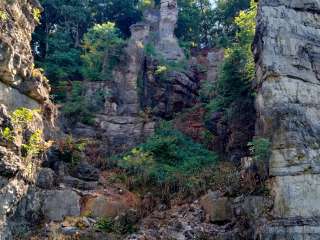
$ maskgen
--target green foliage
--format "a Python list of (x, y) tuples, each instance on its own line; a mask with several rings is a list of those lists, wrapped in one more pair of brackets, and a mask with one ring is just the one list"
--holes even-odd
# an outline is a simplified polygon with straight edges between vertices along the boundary
[(22, 173), (25, 178), (31, 181), (34, 181), (35, 173), (39, 162), (35, 159), (40, 156), (40, 154), (44, 152), (51, 146), (52, 142), (48, 140), (48, 142), (43, 139), (43, 134), (42, 130), (36, 129), (30, 132), (30, 126), (35, 119), (35, 114), (39, 112), (39, 110), (33, 110), (25, 108), (19, 108), (10, 114), (12, 126), (12, 128), (7, 127), (1, 130), (1, 135), (3, 139), (7, 141), (7, 143), (21, 143), (21, 154), (24, 164), (24, 168)]
[(158, 66), (157, 67), (157, 68), (155, 72), (155, 75), (158, 76), (163, 74), (167, 72), (168, 70), (168, 68), (166, 66), (160, 65)]
[(108, 218), (99, 218), (95, 226), (98, 230), (106, 232), (112, 232), (113, 230), (113, 223), (112, 219)]
[(3, 22), (7, 20), (8, 18), (8, 16), (6, 12), (2, 10), (0, 10), (0, 22)]
[(26, 156), (35, 156), (39, 154), (43, 151), (45, 150), (44, 140), (42, 138), (43, 133), (41, 130), (37, 130), (33, 133), (32, 133), (27, 143), (22, 145), (23, 150), (26, 152)]
[(11, 142), (14, 141), (14, 135), (11, 129), (7, 127), (5, 127), (2, 131), (1, 129), (1, 134), (2, 138), (6, 140), (7, 142)]
[(75, 140), (71, 135), (69, 135), (64, 139), (62, 140), (57, 142), (57, 144), (60, 156), (59, 156), (62, 161), (63, 159), (63, 161), (71, 164), (71, 166), (76, 166), (81, 160), (88, 144), (88, 140), (84, 139)]
[(58, 27), (55, 31), (50, 34), (47, 39), (47, 45), (46, 58), (45, 60), (37, 58), (37, 62), (40, 67), (44, 69), (47, 76), (50, 80), (54, 87), (59, 86), (60, 82), (74, 80), (81, 78), (81, 61), (80, 57), (81, 51), (80, 49), (74, 47), (72, 41), (72, 36), (68, 33), (65, 32), (63, 28)]
[(100, 218), (95, 225), (96, 228), (101, 231), (109, 233), (113, 233), (121, 235), (127, 234), (131, 234), (135, 232), (136, 230), (134, 224), (127, 220), (127, 219), (123, 217), (118, 219), (104, 218)]
[(207, 0), (178, 0), (179, 10), (179, 15), (176, 32), (177, 35), (180, 40), (191, 43), (193, 47), (205, 47), (220, 46), (224, 47), (229, 46), (229, 44), (233, 42), (237, 28), (234, 19), (239, 13), (242, 10), (249, 8), (250, 0), (217, 0), (213, 1)]
[(158, 55), (155, 48), (154, 44), (150, 43), (147, 43), (144, 47), (144, 51), (147, 56), (150, 57), (157, 57)]
[(37, 110), (32, 110), (25, 108), (19, 108), (15, 110), (11, 115), (12, 120), (14, 125), (21, 125), (21, 127), (26, 127), (26, 125), (32, 121), (34, 117), (35, 112), (37, 112)]
[(252, 155), (256, 161), (260, 162), (264, 162), (268, 161), (271, 154), (271, 144), (269, 140), (264, 138), (259, 138), (255, 139), (251, 142), (248, 145), (252, 154)]
[(37, 24), (38, 23), (39, 24), (40, 23), (41, 15), (41, 10), (38, 8), (33, 8), (32, 13), (33, 17)]
[(145, 143), (134, 149), (120, 160), (119, 164), (122, 168), (126, 169), (129, 175), (134, 176), (134, 180), (138, 186), (142, 185), (149, 186), (160, 186), (167, 185), (175, 188), (174, 192), (189, 189), (196, 184), (198, 180), (197, 176), (206, 168), (213, 166), (218, 159), (216, 154), (209, 151), (199, 144), (194, 142), (177, 130), (173, 129), (170, 123), (163, 122), (160, 127), (156, 130), (154, 136), (150, 137)]
[(142, 11), (146, 9), (155, 7), (155, 1), (153, 0), (140, 0), (139, 3), (138, 8), (142, 10)]
[[(239, 16), (235, 18), (235, 24), (239, 29), (236, 34), (237, 38), (236, 42), (232, 44), (230, 48), (226, 49), (225, 54), (225, 58), (221, 68), (218, 81), (215, 85), (210, 87), (214, 93), (214, 97), (207, 106), (209, 112), (218, 111), (227, 111), (236, 102), (253, 102), (253, 93), (251, 86), (253, 80), (255, 76), (255, 69), (253, 55), (251, 49), (251, 44), (253, 40), (255, 31), (255, 19), (257, 8), (257, 4), (252, 1), (252, 7), (245, 11), (240, 12)], [(205, 92), (203, 94), (207, 101), (209, 96), (209, 94)]]
[(84, 87), (81, 82), (77, 81), (73, 81), (72, 88), (70, 94), (67, 98), (66, 102), (63, 106), (62, 111), (65, 116), (72, 122), (74, 123), (76, 122), (80, 122), (91, 125), (93, 124), (93, 120), (92, 109), (89, 107), (91, 106), (89, 100), (91, 99), (87, 99), (84, 95)]
[(119, 30), (116, 28), (114, 23), (108, 22), (107, 23), (99, 24), (94, 25), (84, 36), (83, 43), (83, 48), (85, 52), (81, 57), (83, 62), (83, 67), (82, 72), (84, 77), (89, 80), (101, 80), (112, 79), (112, 71), (115, 66), (120, 62), (120, 58), (122, 54), (122, 50), (124, 47), (125, 42), (120, 36)]

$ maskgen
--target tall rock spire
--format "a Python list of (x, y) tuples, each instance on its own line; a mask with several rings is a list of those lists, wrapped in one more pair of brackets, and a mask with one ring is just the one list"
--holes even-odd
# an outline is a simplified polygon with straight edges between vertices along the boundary
[(176, 0), (161, 0), (160, 14), (159, 31), (159, 42), (157, 46), (159, 51), (164, 57), (167, 60), (180, 60), (184, 58), (184, 54), (178, 43), (178, 41), (174, 34), (175, 29), (178, 17), (178, 6)]

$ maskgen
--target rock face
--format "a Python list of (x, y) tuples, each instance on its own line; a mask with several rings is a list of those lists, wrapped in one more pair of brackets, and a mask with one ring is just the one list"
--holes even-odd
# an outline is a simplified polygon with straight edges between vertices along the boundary
[(281, 0), (270, 1), (266, 0), (260, 0), (257, 24), (257, 32), (254, 46), (257, 74), (257, 84), (258, 94), (256, 100), (256, 107), (258, 114), (257, 135), (269, 138), (272, 142), (272, 153), (269, 165), (271, 188), (274, 199), (274, 208), (272, 214), (275, 220), (268, 225), (262, 235), (262, 239), (320, 239), (320, 226), (318, 220), (320, 216), (319, 191), (319, 182), (320, 130), (319, 120), (320, 92), (320, 3), (316, 0), (301, 0), (297, 1)]
[[(175, 113), (181, 112), (183, 109), (191, 107), (197, 102), (200, 83), (199, 73), (194, 62), (186, 63), (186, 69), (176, 70), (169, 69), (163, 77), (156, 73), (161, 63), (160, 59), (168, 63), (178, 64), (185, 58), (182, 50), (179, 45), (174, 33), (178, 15), (177, 0), (162, 1), (160, 9), (149, 9), (144, 14), (144, 21), (131, 26), (131, 37), (123, 52), (121, 63), (113, 69), (113, 79), (110, 81), (86, 83), (86, 98), (94, 101), (102, 91), (104, 98), (101, 107), (95, 114), (94, 126), (79, 124), (73, 130), (76, 136), (97, 139), (107, 145), (106, 152), (109, 155), (121, 153), (137, 145), (153, 133), (157, 117), (171, 119)], [(156, 56), (149, 56), (146, 49), (148, 45), (153, 46)]]
[(125, 64), (121, 64), (113, 70), (113, 81), (97, 82), (87, 83), (87, 91), (86, 98), (94, 100), (100, 90), (105, 94), (104, 105), (95, 116), (95, 123), (93, 127), (81, 125), (77, 126), (74, 131), (75, 134), (82, 137), (101, 138), (104, 144), (108, 145), (107, 152), (108, 155), (120, 153), (133, 147), (142, 142), (145, 138), (153, 133), (154, 123), (152, 120), (142, 116), (143, 109), (140, 108), (140, 101), (138, 83), (139, 76), (142, 74), (144, 63), (144, 44), (149, 33), (149, 25), (139, 23), (131, 26), (131, 31), (132, 35), (127, 46), (124, 50), (124, 60)]
[[(14, 107), (20, 102), (24, 103), (25, 101), (30, 106), (38, 106), (35, 102), (42, 103), (48, 101), (50, 88), (46, 79), (42, 75), (42, 74), (33, 67), (33, 58), (30, 45), (31, 38), (31, 34), (34, 30), (36, 23), (33, 14), (34, 9), (42, 9), (41, 5), (36, 1), (23, 1), (12, 1), (12, 3), (7, 3), (1, 0), (0, 9), (4, 9), (6, 12), (7, 19), (0, 22), (1, 29), (0, 36), (0, 78), (4, 94), (1, 97), (1, 102), (9, 107)], [(13, 96), (17, 96), (16, 103), (8, 102)], [(6, 92), (14, 92), (14, 94), (8, 94), (12, 97), (6, 98)], [(27, 95), (30, 98), (28, 102), (23, 95)], [(11, 88), (17, 89), (20, 93), (20, 95), (15, 91)]]
[(167, 119), (171, 119), (175, 113), (179, 113), (184, 109), (192, 107), (198, 102), (199, 91), (200, 87), (200, 81), (197, 70), (194, 66), (189, 66), (188, 70), (178, 71), (170, 71), (162, 76), (156, 74), (159, 65), (158, 61), (151, 58), (147, 58), (146, 67), (143, 78), (143, 95), (141, 100), (143, 108), (151, 109), (153, 114), (157, 117)]
[[(35, 120), (26, 127), (23, 132), (29, 131), (29, 135), (38, 130), (47, 133), (45, 127), (50, 125), (53, 130), (53, 117), (54, 109), (49, 99), (49, 94), (50, 88), (46, 79), (39, 70), (35, 69), (30, 44), (31, 36), (36, 24), (36, 20), (33, 15), (34, 9), (42, 9), (38, 1), (20, 0), (12, 1), (0, 1), (0, 9), (5, 16), (0, 22), (0, 129), (8, 128), (12, 128), (12, 121), (9, 113), (17, 109), (22, 107), (30, 109), (38, 109), (42, 112), (34, 115)], [(39, 176), (38, 180), (34, 179), (31, 175), (35, 174), (35, 170), (42, 159), (33, 159), (28, 161), (21, 155), (21, 151), (23, 134), (15, 133), (15, 140), (11, 142), (7, 140), (1, 135), (0, 142), (0, 205), (0, 240), (13, 239), (12, 235), (15, 231), (16, 216), (24, 199), (28, 196), (32, 181), (38, 181), (39, 186), (43, 186), (44, 181), (51, 181), (50, 176)]]

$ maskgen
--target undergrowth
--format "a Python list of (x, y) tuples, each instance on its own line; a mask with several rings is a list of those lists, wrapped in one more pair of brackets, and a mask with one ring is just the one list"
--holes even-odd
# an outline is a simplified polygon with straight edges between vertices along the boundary
[(196, 143), (191, 139), (172, 127), (169, 122), (162, 122), (156, 130), (154, 135), (149, 138), (146, 142), (133, 149), (118, 160), (118, 165), (125, 170), (127, 183), (134, 190), (142, 189), (148, 191), (154, 187), (161, 189), (161, 198), (170, 194), (179, 193), (192, 194), (196, 195), (201, 189), (205, 189), (201, 174), (204, 169), (213, 168), (219, 158), (215, 153), (208, 150), (200, 144)]

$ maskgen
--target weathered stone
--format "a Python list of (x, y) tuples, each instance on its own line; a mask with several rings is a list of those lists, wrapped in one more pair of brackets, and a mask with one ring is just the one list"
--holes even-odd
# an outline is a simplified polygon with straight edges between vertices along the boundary
[(274, 209), (273, 213), (275, 217), (280, 218), (286, 218), (299, 217), (310, 218), (320, 216), (320, 208), (319, 204), (320, 192), (320, 187), (318, 183), (320, 179), (320, 175), (316, 174), (307, 174), (307, 173), (303, 175), (291, 176), (275, 177), (272, 181), (272, 189), (275, 196)]
[(13, 213), (22, 197), (24, 196), (27, 190), (27, 186), (25, 184), (23, 180), (13, 179), (9, 181), (9, 182), (5, 187), (0, 190), (0, 221), (5, 215)]
[(131, 209), (136, 209), (140, 203), (140, 199), (134, 194), (126, 191), (122, 193), (113, 192), (106, 195), (99, 194), (93, 195), (87, 195), (82, 199), (82, 203), (81, 214), (85, 216), (100, 217), (105, 217), (112, 218), (120, 215), (121, 214), (125, 213)]
[(184, 54), (178, 43), (178, 39), (174, 36), (174, 32), (176, 25), (178, 17), (178, 6), (176, 0), (161, 0), (159, 30), (159, 41), (157, 44), (157, 48), (162, 56), (167, 60), (180, 60), (184, 58)]
[(50, 190), (45, 192), (43, 210), (44, 216), (49, 220), (55, 221), (59, 221), (63, 220), (64, 217), (71, 216), (79, 216), (80, 214), (80, 196), (75, 192), (71, 190)]
[[(319, 46), (320, 42), (320, 3), (316, 0), (275, 0), (271, 1), (265, 0), (260, 0), (257, 21), (257, 28), (254, 49), (256, 63), (257, 81), (257, 87), (256, 108), (258, 113), (257, 130), (257, 135), (269, 138), (272, 143), (272, 152), (269, 165), (271, 178), (271, 192), (275, 199), (274, 203), (273, 216), (280, 219), (277, 226), (267, 225), (267, 234), (261, 239), (319, 239), (319, 220), (310, 225), (307, 220), (311, 218), (316, 219), (320, 218), (319, 191), (319, 180), (320, 166), (319, 162), (320, 148), (320, 116), (319, 112), (320, 100), (319, 96), (320, 90), (319, 76), (320, 50)], [(288, 221), (293, 218), (296, 221)]]
[[(33, 58), (30, 45), (31, 39), (31, 35), (35, 27), (36, 22), (32, 14), (33, 8), (43, 9), (37, 0), (33, 1), (17, 1), (10, 3), (0, 1), (0, 8), (8, 10), (7, 20), (1, 22), (0, 53), (0, 80), (1, 82), (14, 88), (33, 99), (41, 103), (49, 100), (49, 93), (50, 89), (44, 77), (39, 73), (34, 70), (33, 62)], [(3, 103), (9, 106), (12, 102), (13, 96), (5, 93), (7, 91), (14, 91), (7, 87), (4, 92), (8, 97), (7, 99), (2, 96), (1, 99)], [(35, 105), (32, 101), (20, 95), (15, 105), (24, 102), (28, 105)], [(5, 86), (1, 84), (1, 88), (5, 88)], [(18, 96), (17, 91), (14, 95)]]
[(12, 152), (6, 148), (0, 146), (0, 174), (1, 176), (10, 177), (14, 176), (18, 171), (24, 168), (23, 166), (24, 166), (21, 159), (13, 152)]
[(69, 176), (67, 176), (63, 177), (63, 180), (62, 180), (65, 185), (72, 188), (75, 188), (83, 190), (92, 190), (96, 188), (97, 188), (98, 183), (90, 181), (91, 182), (84, 181), (80, 179)]
[(36, 224), (39, 224), (43, 219), (42, 204), (43, 206), (43, 193), (37, 188), (33, 187), (29, 187), (27, 193), (23, 197), (19, 203), (17, 210), (13, 217), (14, 220), (19, 224), (27, 225), (32, 226)]
[(241, 196), (237, 198), (232, 202), (233, 209), (234, 208), (237, 215), (240, 216), (244, 216), (248, 218), (251, 221), (259, 220), (261, 218), (267, 213), (272, 205), (272, 202), (270, 198), (263, 196)]
[(75, 176), (80, 179), (87, 181), (98, 181), (99, 177), (99, 170), (95, 168), (89, 164), (85, 162), (79, 164), (78, 165), (75, 170)]
[(37, 172), (36, 181), (36, 185), (41, 188), (44, 189), (52, 189), (55, 184), (55, 174), (53, 170), (48, 168), (42, 168)]
[(231, 201), (226, 197), (220, 197), (222, 193), (218, 192), (212, 192), (210, 191), (207, 195), (203, 196), (200, 200), (201, 205), (212, 222), (217, 223), (224, 223), (232, 220), (233, 214), (231, 203)]
[(198, 92), (200, 88), (200, 80), (197, 76), (197, 70), (192, 68), (192, 65), (186, 66), (189, 71), (168, 71), (163, 77), (156, 75), (157, 68), (159, 64), (158, 61), (152, 58), (146, 58), (146, 69), (143, 78), (143, 84), (142, 88), (144, 89), (142, 103), (143, 108), (147, 109), (151, 109), (153, 114), (158, 117), (170, 119), (175, 115), (173, 114), (180, 112), (184, 109), (192, 107), (198, 102), (199, 93)]

